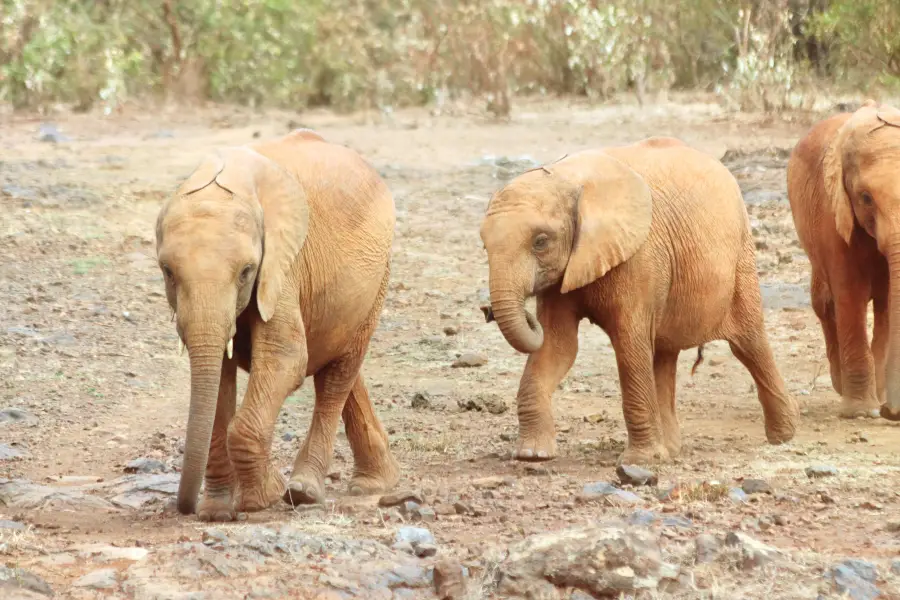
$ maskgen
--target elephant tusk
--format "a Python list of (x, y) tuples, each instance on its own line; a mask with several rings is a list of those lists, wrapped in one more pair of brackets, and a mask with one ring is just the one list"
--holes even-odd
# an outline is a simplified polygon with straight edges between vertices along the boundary
[(181, 356), (183, 355), (185, 349), (185, 345), (181, 338), (179, 336), (178, 341), (178, 355)]
[(228, 359), (232, 359), (233, 357), (233, 338), (228, 341), (226, 350)]

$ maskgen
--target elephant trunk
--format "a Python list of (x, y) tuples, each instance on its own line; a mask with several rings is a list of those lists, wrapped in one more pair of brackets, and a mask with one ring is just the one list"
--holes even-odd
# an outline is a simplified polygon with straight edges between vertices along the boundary
[(525, 293), (516, 290), (506, 283), (510, 280), (505, 277), (498, 282), (492, 275), (490, 287), (491, 304), (490, 309), (493, 319), (497, 321), (499, 327), (506, 341), (516, 350), (523, 353), (533, 353), (540, 349), (543, 343), (543, 331), (539, 322), (525, 307)]
[(886, 397), (886, 402), (881, 408), (881, 416), (889, 420), (900, 421), (900, 235), (885, 253), (888, 260), (890, 284), (889, 301), (889, 332), (885, 379)]
[(191, 381), (191, 396), (183, 463), (176, 508), (183, 514), (191, 514), (195, 512), (199, 493), (206, 469), (218, 399), (223, 358), (226, 344), (226, 335), (220, 321), (200, 322), (189, 317), (184, 322), (189, 326), (185, 333), (186, 344), (190, 357)]

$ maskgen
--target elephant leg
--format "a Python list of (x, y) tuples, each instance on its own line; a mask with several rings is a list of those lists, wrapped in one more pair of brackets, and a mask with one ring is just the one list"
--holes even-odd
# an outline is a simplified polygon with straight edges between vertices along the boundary
[(826, 282), (814, 272), (811, 281), (811, 297), (813, 309), (819, 319), (824, 336), (833, 389), (840, 395), (842, 391), (842, 378), (840, 352), (835, 315), (835, 306)]
[(291, 294), (282, 294), (273, 317), (266, 324), (260, 319), (253, 324), (250, 374), (247, 393), (228, 430), (228, 451), (237, 474), (241, 493), (240, 509), (248, 512), (265, 509), (283, 495), (286, 480), (270, 461), (271, 444), (276, 420), (285, 399), (302, 385), (306, 374), (308, 358), (305, 331), (298, 303), (285, 300)]
[(880, 405), (876, 396), (875, 368), (873, 355), (869, 343), (866, 323), (868, 302), (871, 296), (869, 283), (864, 285), (851, 275), (847, 275), (845, 282), (835, 282), (833, 289), (835, 296), (835, 315), (842, 373), (841, 382), (841, 391), (842, 401), (839, 416), (846, 418), (854, 418), (859, 416), (875, 418), (879, 416)]
[(615, 351), (623, 403), (623, 412), (628, 434), (628, 442), (625, 450), (618, 460), (619, 464), (650, 464), (669, 461), (671, 457), (665, 444), (662, 425), (661, 404), (664, 400), (657, 401), (656, 392), (657, 386), (654, 375), (654, 354), (652, 336), (648, 327), (631, 325), (619, 328), (611, 340)]
[(578, 349), (578, 331), (579, 317), (572, 302), (557, 292), (548, 292), (538, 298), (538, 319), (544, 331), (544, 340), (540, 349), (529, 355), (520, 383), (517, 395), (517, 404), (519, 428), (518, 444), (513, 457), (522, 461), (545, 461), (556, 457), (555, 427), (552, 411), (552, 395), (574, 363)]
[(286, 503), (293, 505), (324, 503), (324, 480), (330, 466), (337, 430), (345, 404), (359, 373), (363, 357), (354, 356), (341, 358), (331, 362), (317, 372), (314, 377), (315, 389), (315, 404), (309, 429), (305, 440), (295, 459), (292, 474), (283, 498)]
[(230, 521), (236, 518), (234, 495), (237, 481), (234, 469), (228, 454), (227, 441), (228, 428), (236, 410), (236, 384), (237, 360), (225, 358), (222, 363), (222, 369), (219, 392), (207, 465), (205, 473), (204, 495), (197, 508), (198, 519), (205, 521)]
[(354, 458), (354, 473), (349, 485), (349, 494), (354, 495), (365, 495), (385, 492), (394, 487), (399, 479), (399, 467), (389, 448), (388, 436), (375, 413), (361, 373), (357, 376), (343, 409), (342, 418)]
[(886, 390), (885, 386), (886, 376), (886, 366), (888, 343), (890, 334), (889, 329), (888, 296), (887, 281), (885, 277), (884, 283), (875, 287), (873, 297), (873, 308), (874, 324), (872, 342), (876, 384), (876, 395), (879, 405), (886, 403)]
[(656, 350), (654, 357), (654, 377), (656, 388), (656, 399), (659, 406), (663, 440), (671, 458), (673, 458), (680, 454), (681, 446), (680, 428), (676, 412), (675, 397), (678, 351), (667, 351)]
[(763, 410), (767, 440), (772, 444), (784, 443), (793, 439), (799, 419), (799, 407), (795, 399), (787, 393), (785, 384), (775, 362), (765, 329), (761, 297), (753, 250), (749, 247), (738, 267), (735, 296), (730, 315), (730, 334), (725, 336), (733, 353), (749, 372), (756, 385), (758, 398)]

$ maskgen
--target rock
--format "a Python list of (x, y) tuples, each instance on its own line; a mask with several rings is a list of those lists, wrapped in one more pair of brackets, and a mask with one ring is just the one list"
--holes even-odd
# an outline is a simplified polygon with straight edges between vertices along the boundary
[(468, 411), (476, 411), (480, 412), (485, 411), (495, 415), (502, 414), (508, 410), (508, 405), (498, 395), (479, 395), (474, 398), (457, 400), (457, 404), (460, 409)]
[(648, 530), (631, 528), (622, 523), (573, 528), (551, 533), (535, 535), (510, 548), (508, 558), (498, 567), (498, 591), (502, 597), (557, 598), (557, 588), (574, 587), (598, 597), (609, 596), (632, 595), (637, 592), (655, 590), (663, 581), (676, 579), (680, 571), (676, 566), (663, 562), (657, 539)]
[(79, 557), (86, 558), (93, 558), (102, 562), (106, 562), (124, 560), (137, 562), (145, 559), (149, 553), (147, 549), (136, 547), (119, 547), (101, 544), (86, 544), (73, 547)]
[(745, 503), (749, 501), (749, 496), (740, 488), (731, 488), (728, 493), (728, 496), (731, 501), (735, 503)]
[(491, 476), (472, 480), (471, 485), (476, 489), (484, 490), (487, 489), (492, 490), (504, 486), (511, 485), (513, 482), (512, 478), (497, 476)]
[(725, 545), (738, 548), (741, 554), (741, 568), (748, 570), (766, 565), (778, 559), (782, 554), (780, 550), (762, 543), (748, 535), (742, 532), (732, 531), (727, 534), (725, 540)]
[(117, 571), (111, 568), (93, 571), (83, 576), (72, 584), (76, 587), (84, 587), (94, 589), (111, 589), (116, 588), (118, 584), (117, 577)]
[(22, 409), (11, 407), (0, 410), (0, 426), (16, 424), (32, 427), (36, 426), (38, 423), (38, 418), (28, 411)]
[(760, 479), (746, 479), (742, 482), (742, 486), (741, 488), (743, 492), (749, 495), (758, 494), (772, 494), (773, 490), (771, 486), (767, 481)]
[(120, 508), (139, 509), (162, 503), (171, 498), (177, 493), (180, 477), (179, 473), (166, 473), (162, 474), (139, 474), (129, 475), (95, 486), (113, 495), (110, 500), (112, 504)]
[(891, 560), (890, 569), (891, 573), (895, 575), (900, 575), (900, 558), (896, 559)]
[(27, 509), (108, 510), (114, 510), (114, 506), (102, 498), (84, 493), (81, 488), (54, 487), (35, 484), (26, 480), (18, 480), (0, 479), (0, 504), (13, 508)]
[(852, 600), (874, 600), (882, 595), (874, 583), (878, 578), (877, 568), (870, 562), (858, 559), (847, 559), (832, 567), (826, 574), (826, 579), (830, 580), (836, 591), (844, 597), (848, 597)]
[(0, 596), (5, 597), (14, 596), (14, 590), (24, 590), (47, 596), (53, 596), (54, 592), (48, 583), (40, 577), (23, 569), (9, 567), (0, 565)]
[(419, 527), (406, 526), (397, 529), (395, 536), (395, 542), (407, 542), (411, 544), (435, 544), (435, 539), (432, 533), (427, 529)]
[(448, 325), (443, 328), (443, 333), (448, 336), (454, 336), (458, 334), (460, 329), (456, 326), (452, 325)]
[(433, 571), (433, 577), (435, 592), (440, 600), (461, 600), (466, 596), (467, 584), (466, 570), (461, 564), (456, 561), (448, 559), (443, 559), (434, 564)]
[(286, 442), (290, 442), (296, 439), (297, 437), (296, 433), (292, 432), (285, 432), (282, 436), (282, 440)]
[(56, 143), (69, 141), (69, 137), (61, 133), (56, 125), (52, 123), (43, 123), (39, 126), (38, 137), (39, 141), (43, 142)]
[(505, 413), (509, 408), (505, 401), (495, 396), (489, 396), (483, 400), (485, 409), (491, 414), (496, 415)]
[(434, 544), (422, 543), (420, 544), (414, 544), (413, 547), (414, 553), (417, 557), (422, 558), (431, 557), (437, 555), (437, 548)]
[(0, 520), (0, 529), (13, 530), (24, 530), (28, 528), (25, 524), (14, 521), (8, 520)]
[(828, 465), (813, 465), (805, 469), (805, 473), (810, 478), (819, 478), (837, 475), (838, 471), (835, 467)]
[(482, 354), (470, 352), (465, 352), (456, 359), (452, 364), (452, 368), (471, 368), (480, 367), (486, 365), (488, 361), (487, 357)]
[(22, 449), (2, 443), (0, 443), (0, 461), (5, 460), (9, 460), (17, 458), (28, 457), (28, 452)]
[(607, 482), (592, 482), (584, 485), (582, 493), (578, 498), (582, 501), (586, 501), (600, 499), (605, 499), (613, 503), (624, 504), (635, 504), (643, 502), (641, 497), (631, 492), (619, 489)]
[(168, 470), (166, 465), (163, 462), (156, 459), (148, 458), (139, 458), (133, 460), (126, 464), (124, 471), (127, 473), (149, 473), (164, 472)]
[(722, 544), (718, 538), (711, 534), (701, 534), (695, 538), (695, 560), (697, 564), (702, 564), (714, 562), (720, 554)]
[(413, 516), (414, 520), (418, 520), (424, 522), (435, 522), (437, 519), (437, 514), (432, 508), (428, 507), (420, 507), (415, 511), (413, 512)]
[(424, 504), (425, 502), (421, 493), (410, 490), (405, 490), (394, 493), (385, 495), (379, 499), (378, 504), (381, 507), (391, 507), (400, 505), (408, 501), (414, 502), (418, 504)]
[(616, 467), (616, 472), (622, 484), (628, 484), (636, 486), (656, 485), (658, 481), (657, 475), (651, 471), (634, 465), (620, 465)]
[(411, 407), (414, 409), (425, 409), (430, 408), (431, 402), (430, 395), (426, 392), (416, 392), (413, 397), (411, 401)]

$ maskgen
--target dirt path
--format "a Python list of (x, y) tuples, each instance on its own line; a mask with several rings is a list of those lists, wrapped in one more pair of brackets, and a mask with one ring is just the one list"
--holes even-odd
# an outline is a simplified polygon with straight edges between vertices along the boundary
[[(56, 120), (64, 141), (39, 141), (39, 120), (8, 121), (0, 130), (0, 375), (0, 407), (25, 410), (25, 422), (0, 424), (0, 442), (23, 456), (0, 462), (0, 477), (73, 487), (120, 477), (127, 462), (143, 456), (177, 468), (186, 420), (189, 379), (187, 357), (177, 357), (175, 334), (155, 257), (154, 224), (160, 203), (207, 149), (282, 134), (303, 125), (358, 150), (380, 170), (395, 195), (398, 222), (391, 289), (363, 371), (404, 471), (400, 488), (419, 490), (439, 515), (428, 526), (442, 555), (468, 564), (471, 578), (493, 588), (485, 543), (511, 545), (532, 534), (596, 522), (600, 516), (629, 515), (636, 507), (576, 501), (588, 482), (617, 481), (613, 464), (626, 439), (612, 349), (604, 333), (583, 323), (577, 363), (554, 397), (561, 457), (536, 469), (507, 459), (516, 434), (515, 395), (524, 359), (508, 347), (494, 324), (485, 324), (478, 308), (487, 286), (486, 258), (477, 232), (490, 193), (532, 161), (548, 161), (585, 147), (626, 143), (651, 135), (673, 135), (717, 157), (724, 156), (744, 189), (756, 236), (769, 335), (788, 387), (803, 405), (803, 425), (793, 444), (768, 447), (751, 378), (722, 342), (707, 346), (706, 361), (691, 378), (692, 351), (681, 355), (677, 396), (685, 448), (680, 461), (659, 471), (660, 490), (678, 484), (690, 492), (664, 504), (644, 488), (640, 507), (691, 518), (693, 529), (666, 537), (667, 552), (691, 546), (699, 531), (742, 530), (791, 554), (777, 569), (742, 570), (729, 563), (693, 569), (694, 585), (680, 591), (687, 597), (815, 598), (833, 593), (822, 570), (846, 556), (877, 564), (882, 597), (900, 597), (900, 575), (890, 573), (889, 560), (900, 555), (900, 534), (885, 525), (900, 518), (900, 429), (886, 421), (836, 420), (837, 397), (830, 388), (820, 329), (808, 301), (808, 263), (799, 249), (786, 200), (784, 174), (787, 152), (809, 125), (723, 114), (714, 104), (679, 104), (649, 108), (525, 105), (509, 125), (405, 111), (367, 123), (365, 117), (210, 110), (103, 117), (73, 116)], [(70, 587), (100, 560), (71, 550), (87, 543), (153, 548), (201, 539), (203, 529), (195, 520), (165, 513), (156, 505), (136, 510), (93, 510), (75, 503), (55, 509), (6, 507), (0, 491), (0, 518), (29, 525), (23, 529), (0, 529), (0, 553), (7, 564), (39, 574), (63, 597), (170, 597), (134, 587)], [(375, 508), (375, 499), (352, 501), (342, 495), (352, 464), (342, 431), (330, 491), (334, 501), (323, 511), (296, 512), (283, 505), (250, 517), (250, 523), (293, 524), (305, 531), (392, 541), (399, 512)], [(273, 449), (279, 464), (289, 468), (312, 411), (309, 385), (285, 402)], [(737, 502), (714, 490), (710, 499), (693, 485), (704, 480), (739, 488), (741, 478), (763, 479), (775, 490)], [(249, 574), (216, 572), (209, 576), (251, 594)], [(489, 359), (481, 368), (455, 369), (450, 365), (463, 352), (480, 353)], [(804, 471), (817, 463), (835, 467), (837, 475), (813, 480)], [(492, 412), (460, 408), (471, 401), (499, 406)], [(129, 560), (113, 559), (104, 568), (126, 569)], [(509, 477), (508, 481), (474, 484), (484, 477)], [(417, 393), (429, 406), (411, 408)], [(278, 578), (261, 567), (253, 576)]]

